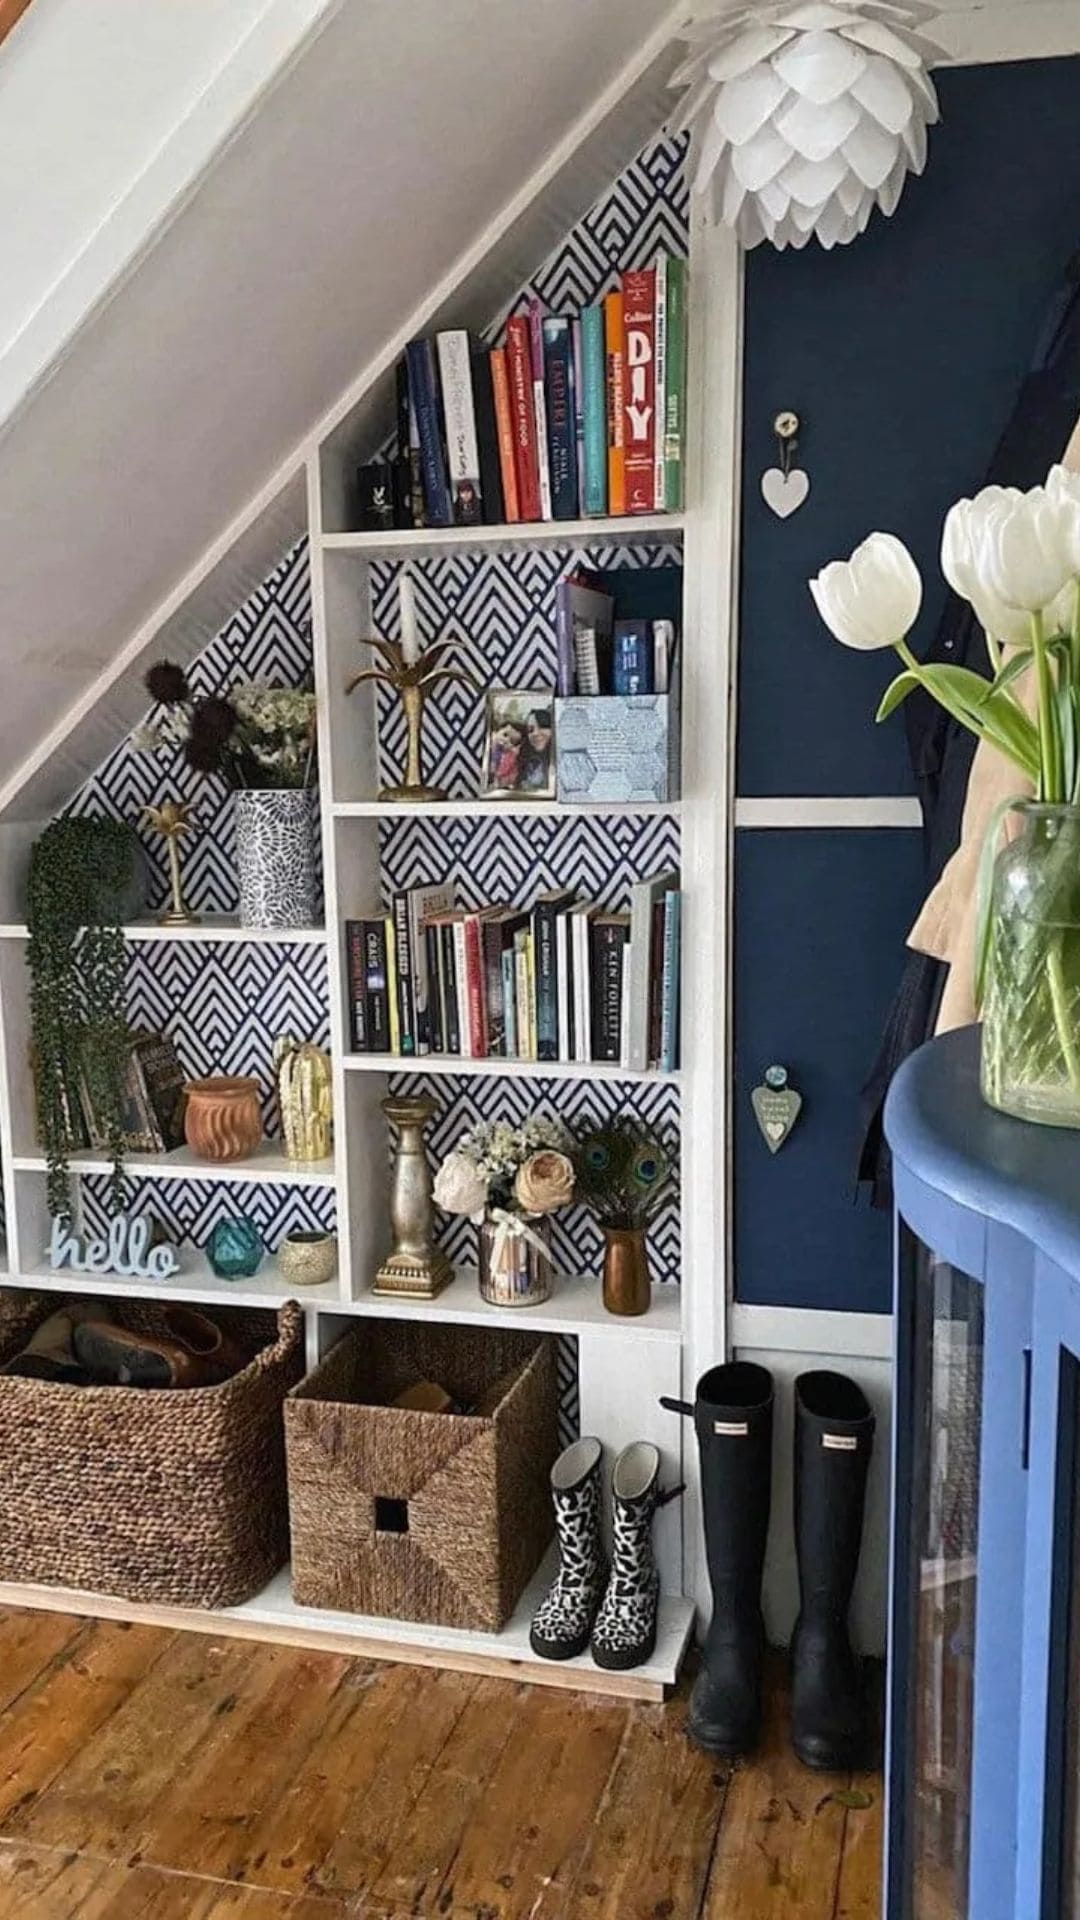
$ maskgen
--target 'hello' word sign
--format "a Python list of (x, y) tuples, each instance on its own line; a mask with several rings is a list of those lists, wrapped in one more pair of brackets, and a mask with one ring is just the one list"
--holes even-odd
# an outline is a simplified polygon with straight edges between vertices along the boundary
[(50, 1266), (55, 1271), (69, 1266), (72, 1270), (157, 1280), (169, 1278), (180, 1271), (180, 1260), (174, 1247), (165, 1244), (149, 1247), (151, 1225), (145, 1218), (132, 1221), (124, 1214), (111, 1219), (106, 1237), (82, 1239), (67, 1228), (59, 1218), (53, 1217), (49, 1251)]

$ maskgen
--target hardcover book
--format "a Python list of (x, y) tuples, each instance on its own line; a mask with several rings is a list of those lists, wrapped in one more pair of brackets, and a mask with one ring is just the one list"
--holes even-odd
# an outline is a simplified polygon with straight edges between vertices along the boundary
[(528, 303), (529, 344), (534, 410), (536, 455), (541, 519), (550, 522), (553, 518), (550, 458), (548, 435), (545, 378), (545, 361), (542, 308), (538, 299), (531, 298)]
[(536, 418), (533, 389), (529, 323), (524, 315), (513, 315), (507, 323), (507, 369), (512, 417), (520, 515), (522, 521), (531, 522), (541, 519), (539, 475), (537, 459)]
[(635, 695), (654, 692), (653, 677), (652, 639), (649, 621), (645, 619), (627, 619), (614, 622), (613, 692), (622, 695)]
[(682, 896), (678, 890), (665, 895), (664, 937), (662, 983), (660, 1067), (665, 1071), (673, 1071), (679, 1066), (681, 940), (681, 916)]
[(572, 359), (570, 327), (567, 319), (558, 317), (543, 321), (543, 335), (547, 405), (547, 422), (553, 519), (575, 519), (578, 510), (576, 454), (572, 385)]
[(608, 512), (615, 517), (626, 513), (625, 432), (625, 338), (623, 293), (613, 292), (606, 296), (604, 303), (607, 400)]
[(521, 519), (514, 445), (514, 432), (505, 348), (496, 348), (490, 354), (491, 380), (505, 521), (516, 524)]
[(130, 1064), (132, 1090), (141, 1110), (145, 1113), (165, 1152), (173, 1151), (184, 1144), (184, 1111), (186, 1078), (172, 1039), (165, 1033), (150, 1032), (133, 1037)]
[(575, 453), (578, 500), (584, 513), (585, 487), (584, 436), (584, 372), (582, 319), (576, 315), (571, 322), (571, 360)]
[(437, 346), (453, 523), (459, 525), (478, 525), (483, 519), (479, 451), (473, 393), (470, 342), (466, 331), (459, 329), (438, 332)]
[(664, 431), (666, 415), (666, 376), (668, 345), (668, 256), (661, 251), (657, 256), (654, 268), (654, 400), (653, 465), (653, 506), (659, 511), (666, 507), (666, 472)]
[(413, 981), (414, 977), (412, 931), (410, 926), (409, 897), (406, 892), (398, 892), (393, 895), (392, 908), (395, 984), (399, 1031), (397, 1051), (405, 1055), (415, 1054), (418, 1050)]
[(605, 314), (602, 305), (585, 307), (581, 317), (583, 467), (582, 512), (589, 517), (604, 515), (608, 510), (608, 473), (607, 376), (605, 360)]
[[(556, 587), (557, 692), (565, 697), (575, 692), (600, 692), (599, 676), (601, 664), (609, 657), (614, 615), (614, 598), (601, 584), (600, 577), (585, 567), (577, 567)], [(578, 635), (582, 630), (590, 630), (593, 636), (592, 658), (596, 666), (595, 684), (584, 685), (579, 678)]]
[(592, 969), (592, 1058), (598, 1062), (617, 1063), (621, 1061), (622, 1043), (623, 977), (624, 954), (629, 939), (630, 915), (626, 913), (606, 913), (595, 916), (590, 929)]
[(669, 891), (678, 889), (680, 883), (678, 871), (670, 870), (654, 878), (636, 883), (631, 891), (627, 1009), (627, 1030), (625, 1036), (625, 1063), (631, 1070), (643, 1070), (659, 1059), (659, 1049), (651, 1046), (650, 1020), (657, 972), (654, 950), (654, 917)]
[(410, 399), (415, 410), (419, 440), (425, 517), (427, 525), (440, 527), (452, 525), (452, 508), (441, 429), (441, 414), (433, 343), (425, 338), (408, 343), (407, 352)]
[(533, 907), (533, 948), (535, 964), (537, 1059), (547, 1061), (559, 1060), (559, 997), (556, 943), (556, 924), (558, 916), (576, 902), (573, 890), (553, 889), (538, 896)]
[(502, 524), (507, 517), (503, 491), (498, 425), (495, 410), (492, 359), (486, 348), (473, 343), (471, 349), (472, 386), (479, 460), (482, 519), (489, 524)]
[(669, 257), (667, 263), (667, 342), (663, 424), (665, 467), (665, 508), (676, 511), (683, 508), (686, 419), (688, 310), (688, 271), (686, 260)]
[(408, 893), (408, 912), (409, 934), (412, 959), (412, 983), (417, 1051), (423, 1053), (431, 1051), (431, 980), (425, 927), (432, 916), (454, 910), (456, 903), (454, 883), (411, 888)]
[(625, 389), (623, 410), (625, 453), (625, 512), (646, 513), (654, 508), (655, 388), (655, 269), (644, 269), (626, 273), (623, 278), (625, 346)]
[(357, 920), (347, 920), (345, 924), (346, 970), (350, 1024), (350, 1045), (353, 1052), (372, 1050), (367, 1024), (364, 922)]
[(407, 353), (398, 359), (396, 372), (397, 436), (399, 461), (405, 461), (407, 470), (407, 501), (404, 508), (403, 526), (419, 528), (425, 524), (423, 490), (422, 464), (418, 423), (409, 381)]
[(385, 920), (372, 918), (361, 921), (363, 947), (367, 1050), (374, 1052), (391, 1051), (391, 1033), (386, 933)]

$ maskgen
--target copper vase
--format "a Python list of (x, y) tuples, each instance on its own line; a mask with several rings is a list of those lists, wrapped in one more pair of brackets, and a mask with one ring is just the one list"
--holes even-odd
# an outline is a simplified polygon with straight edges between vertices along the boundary
[(622, 1316), (638, 1316), (647, 1312), (651, 1302), (651, 1294), (646, 1243), (646, 1229), (640, 1227), (630, 1229), (604, 1228), (605, 1245), (603, 1271), (603, 1305), (610, 1314)]
[(255, 1152), (263, 1136), (259, 1083), (255, 1078), (240, 1076), (215, 1076), (187, 1083), (184, 1122), (185, 1137), (191, 1150), (202, 1158), (215, 1161), (241, 1160)]

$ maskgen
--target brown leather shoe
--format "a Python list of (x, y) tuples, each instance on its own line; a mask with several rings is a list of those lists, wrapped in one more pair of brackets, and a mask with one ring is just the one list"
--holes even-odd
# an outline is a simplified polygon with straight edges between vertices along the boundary
[(73, 1342), (74, 1328), (82, 1321), (99, 1317), (107, 1312), (104, 1302), (94, 1299), (68, 1303), (43, 1321), (20, 1352), (0, 1366), (0, 1374), (80, 1385), (91, 1384), (90, 1378), (76, 1354)]
[(183, 1304), (169, 1304), (163, 1310), (163, 1316), (171, 1336), (208, 1369), (212, 1369), (216, 1380), (231, 1378), (250, 1364), (253, 1354), (250, 1346), (243, 1346), (222, 1330), (219, 1325), (202, 1312)]
[[(187, 1338), (142, 1334), (102, 1319), (84, 1321), (75, 1328), (74, 1345), (78, 1359), (95, 1384), (122, 1385), (148, 1389), (194, 1389), (218, 1384), (247, 1363), (225, 1341), (218, 1328), (198, 1314), (190, 1314), (191, 1321), (204, 1323), (202, 1329), (181, 1321)], [(211, 1351), (200, 1351), (190, 1343), (193, 1334)], [(190, 1310), (169, 1308), (167, 1319)], [(179, 1334), (179, 1328), (170, 1324), (170, 1333)]]

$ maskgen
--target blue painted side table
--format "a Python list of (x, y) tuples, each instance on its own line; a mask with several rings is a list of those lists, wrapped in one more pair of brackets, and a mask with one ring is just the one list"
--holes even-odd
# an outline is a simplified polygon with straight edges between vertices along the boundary
[(896, 1164), (896, 1393), (890, 1683), (887, 1743), (888, 1820), (886, 1912), (889, 1920), (1080, 1920), (1080, 1134), (1022, 1124), (985, 1106), (978, 1089), (979, 1034), (972, 1029), (931, 1042), (908, 1061), (893, 1081), (885, 1123)]

